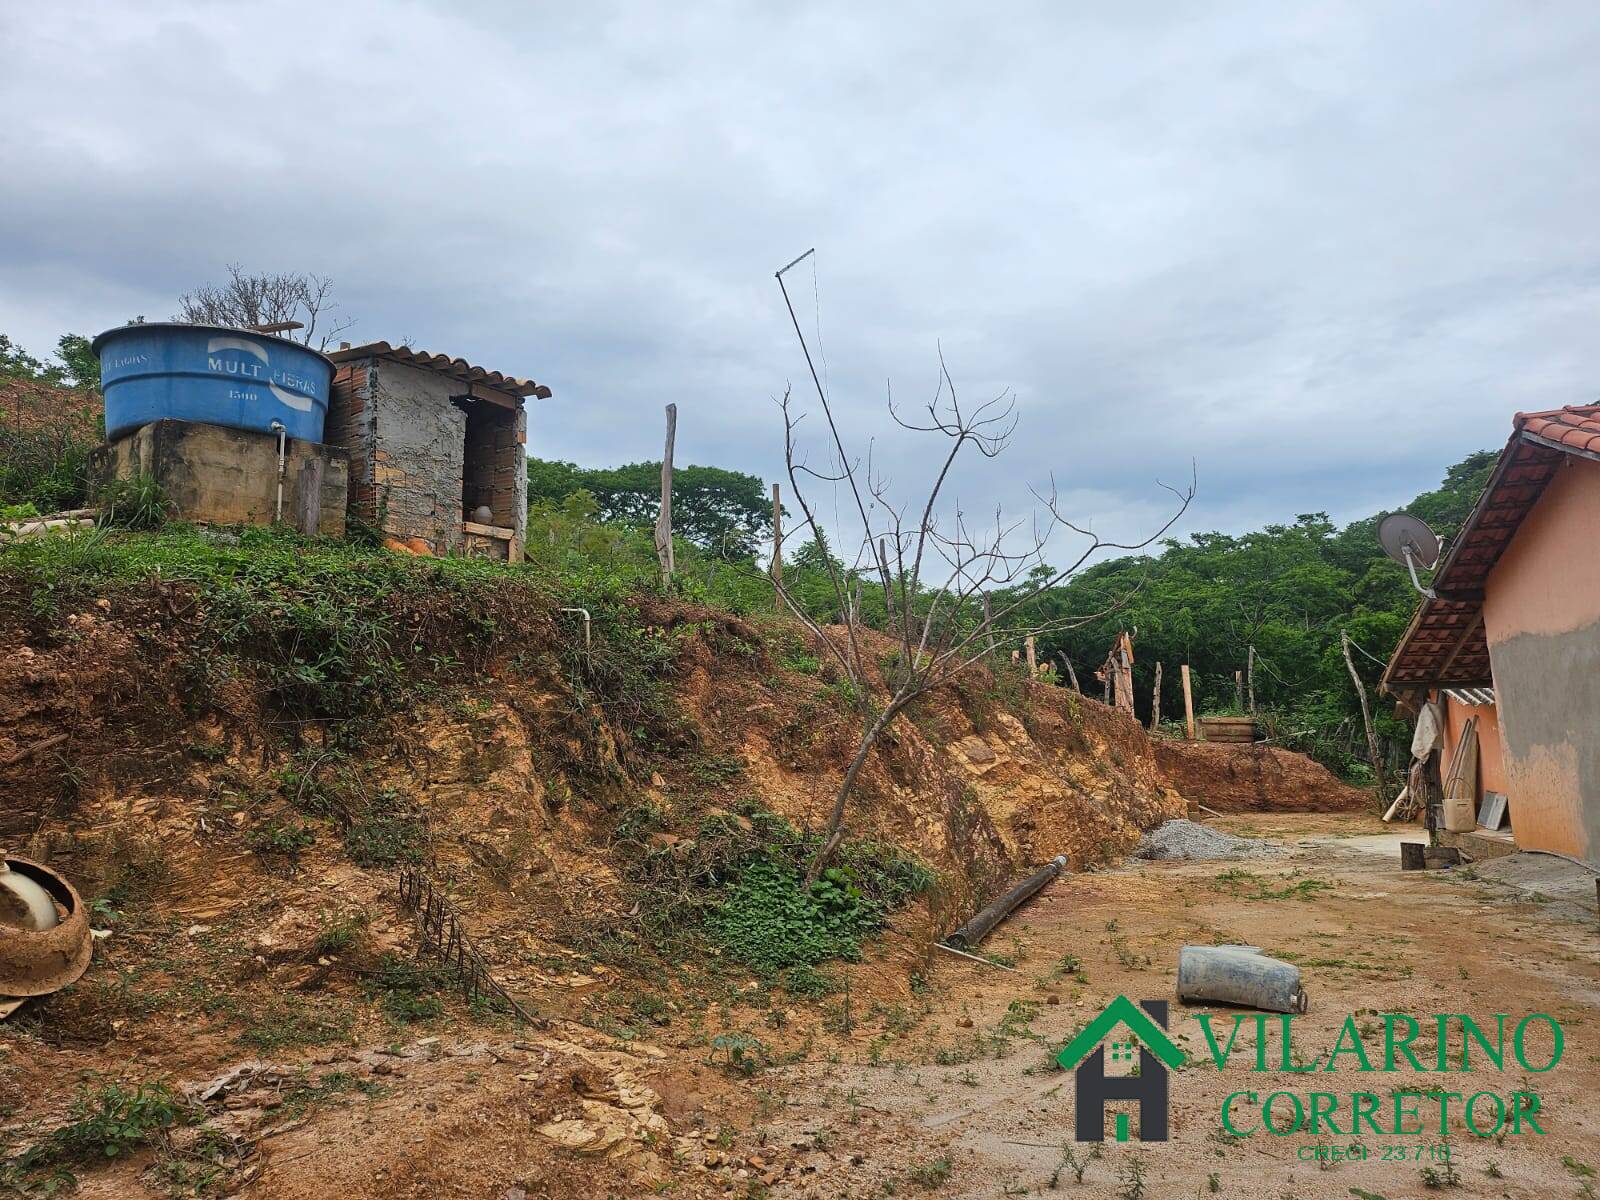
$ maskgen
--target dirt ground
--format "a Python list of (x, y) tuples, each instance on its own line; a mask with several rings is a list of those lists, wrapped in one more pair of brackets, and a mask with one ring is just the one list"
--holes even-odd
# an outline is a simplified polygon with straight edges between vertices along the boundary
[[(1214, 826), (1282, 844), (1282, 855), (1229, 862), (1139, 862), (1059, 879), (984, 945), (995, 965), (938, 954), (926, 965), (905, 958), (893, 933), (854, 971), (858, 990), (808, 1003), (723, 1001), (700, 1021), (664, 1020), (649, 1039), (562, 1021), (542, 1031), (464, 1024), (388, 1043), (347, 1044), (266, 1061), (222, 1053), (214, 1038), (191, 1054), (141, 1044), (133, 1054), (179, 1072), (174, 1081), (205, 1102), (213, 1134), (233, 1139), (242, 1156), (224, 1181), (203, 1179), (205, 1157), (146, 1153), (82, 1174), (82, 1196), (238, 1195), (258, 1198), (687, 1196), (814, 1197), (1069, 1195), (1149, 1198), (1217, 1195), (1265, 1200), (1431, 1196), (1424, 1167), (1447, 1194), (1475, 1197), (1584, 1196), (1600, 1154), (1594, 1014), (1600, 995), (1600, 957), (1593, 911), (1541, 889), (1537, 862), (1523, 862), (1514, 883), (1465, 872), (1400, 873), (1398, 841), (1422, 836), (1349, 814), (1260, 814), (1213, 819)], [(1534, 1077), (1510, 1061), (1504, 1075), (1251, 1073), (1255, 1035), (1247, 1019), (1227, 1072), (1213, 1068), (1192, 1010), (1173, 1002), (1171, 1029), (1194, 1063), (1171, 1075), (1171, 1139), (1163, 1143), (1072, 1143), (1073, 1082), (1053, 1056), (1111, 997), (1173, 998), (1177, 950), (1185, 943), (1245, 942), (1300, 962), (1312, 1006), (1295, 1024), (1296, 1063), (1330, 1050), (1347, 1013), (1367, 1027), (1379, 1013), (1466, 1012), (1492, 1029), (1494, 1012), (1553, 1014), (1567, 1033), (1560, 1066)], [(1538, 1090), (1546, 1135), (1482, 1140), (1453, 1123), (1454, 1185), (1429, 1156), (1438, 1134), (1404, 1138), (1408, 1161), (1318, 1163), (1302, 1156), (1349, 1139), (1292, 1134), (1228, 1138), (1217, 1121), (1223, 1097), (1236, 1090), (1369, 1091), (1441, 1086), (1448, 1092)], [(51, 1054), (52, 1070), (88, 1078), (109, 1064), (101, 1054), (64, 1048)], [(744, 1073), (722, 1033), (755, 1028), (763, 1047)], [(910, 1002), (864, 990), (869, 978), (899, 979), (914, 972)], [(30, 1079), (27, 1045), (0, 1038), (0, 1063)], [(1415, 1046), (1426, 1064), (1434, 1051), (1427, 1026)], [(1541, 1063), (1550, 1046), (1530, 1036), (1529, 1059)], [(1381, 1059), (1381, 1034), (1365, 1042)]]
[[(1399, 835), (1368, 816), (1292, 814), (1239, 816), (1212, 822), (1237, 834), (1272, 838), (1290, 849), (1283, 857), (1242, 862), (1128, 863), (1113, 870), (1061, 879), (992, 938), (986, 949), (1016, 963), (1011, 971), (943, 955), (930, 978), (926, 1021), (871, 1053), (794, 1065), (765, 1083), (785, 1100), (773, 1139), (826, 1144), (831, 1168), (810, 1184), (774, 1189), (772, 1195), (843, 1196), (930, 1194), (971, 1198), (1062, 1192), (1087, 1196), (1404, 1197), (1434, 1194), (1421, 1168), (1446, 1173), (1427, 1153), (1439, 1137), (1366, 1138), (1374, 1159), (1323, 1165), (1301, 1159), (1302, 1148), (1349, 1139), (1258, 1133), (1241, 1141), (1223, 1134), (1217, 1117), (1224, 1097), (1237, 1089), (1376, 1091), (1388, 1105), (1391, 1087), (1508, 1092), (1532, 1086), (1542, 1096), (1546, 1135), (1483, 1140), (1455, 1127), (1450, 1140), (1458, 1183), (1439, 1178), (1442, 1195), (1501, 1197), (1583, 1196), (1600, 1159), (1600, 1117), (1594, 1116), (1600, 1057), (1593, 1018), (1600, 991), (1595, 915), (1457, 872), (1404, 873), (1398, 868)], [(1112, 997), (1173, 998), (1177, 951), (1185, 942), (1258, 944), (1269, 953), (1298, 956), (1311, 1010), (1296, 1021), (1296, 1053), (1308, 1060), (1332, 1047), (1346, 1014), (1465, 1012), (1493, 1028), (1493, 1013), (1547, 1012), (1560, 1020), (1567, 1038), (1561, 1063), (1546, 1075), (1528, 1076), (1508, 1056), (1505, 1074), (1302, 1075), (1213, 1069), (1198, 1025), (1174, 999), (1171, 1026), (1194, 1062), (1171, 1077), (1171, 1139), (1164, 1143), (1106, 1142), (1099, 1158), (1072, 1143), (1073, 1082), (1052, 1065), (1052, 1055)], [(1375, 1160), (1385, 1140), (1411, 1148), (1408, 1162)], [(1129, 1173), (1136, 1158), (1144, 1168), (1144, 1191), (1136, 1193)], [(1086, 1165), (1079, 1184), (1063, 1147)], [(1431, 1063), (1432, 1042), (1417, 1041), (1423, 1064)], [(1530, 1033), (1528, 1060), (1540, 1065), (1549, 1047), (1535, 1053)], [(1382, 1033), (1367, 1043), (1381, 1054)], [(1254, 1041), (1248, 1022), (1239, 1042)]]

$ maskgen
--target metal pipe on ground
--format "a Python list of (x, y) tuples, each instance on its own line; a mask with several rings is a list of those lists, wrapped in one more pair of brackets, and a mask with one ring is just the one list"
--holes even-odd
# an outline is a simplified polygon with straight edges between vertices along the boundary
[(1184, 946), (1179, 955), (1177, 990), (1180, 1001), (1211, 1001), (1283, 1013), (1306, 1013), (1309, 1004), (1298, 967), (1263, 955), (1258, 947), (1237, 945)]
[(960, 950), (975, 948), (992, 929), (1002, 922), (1018, 907), (1060, 876), (1067, 866), (1067, 856), (1061, 855), (1023, 880), (979, 912), (965, 924), (944, 938), (945, 945)]

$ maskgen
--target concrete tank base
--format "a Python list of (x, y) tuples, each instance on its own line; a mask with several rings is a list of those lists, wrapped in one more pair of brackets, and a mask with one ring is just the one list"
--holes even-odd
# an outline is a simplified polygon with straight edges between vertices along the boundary
[[(278, 443), (276, 434), (168, 419), (147, 424), (97, 447), (91, 457), (92, 492), (97, 497), (108, 481), (144, 474), (159, 483), (172, 506), (173, 519), (208, 524), (273, 524), (277, 507)], [(341, 538), (345, 532), (349, 452), (326, 444), (287, 438), (283, 482), (282, 523), (305, 533)]]

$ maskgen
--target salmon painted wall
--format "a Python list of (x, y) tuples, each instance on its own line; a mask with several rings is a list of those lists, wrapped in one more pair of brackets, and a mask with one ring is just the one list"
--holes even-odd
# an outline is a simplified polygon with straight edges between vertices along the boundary
[(1504, 771), (1514, 835), (1519, 846), (1567, 853), (1594, 863), (1600, 856), (1600, 463), (1567, 456), (1487, 579), (1484, 615), (1499, 711)]
[(1481, 803), (1485, 790), (1509, 795), (1504, 767), (1497, 706), (1493, 704), (1483, 705), (1470, 705), (1459, 703), (1445, 696), (1446, 736), (1440, 764), (1440, 779), (1448, 778), (1452, 768), (1453, 754), (1467, 720), (1474, 716), (1478, 717), (1478, 749), (1476, 802)]

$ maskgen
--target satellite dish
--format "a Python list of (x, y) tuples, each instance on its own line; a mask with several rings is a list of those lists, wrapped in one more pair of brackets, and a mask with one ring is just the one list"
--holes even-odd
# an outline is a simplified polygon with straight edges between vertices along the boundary
[(1440, 549), (1439, 539), (1424, 521), (1403, 512), (1396, 512), (1383, 518), (1377, 528), (1377, 539), (1387, 554), (1396, 561), (1405, 565), (1407, 550), (1416, 563), (1426, 569), (1431, 569), (1437, 562)]
[(1440, 541), (1425, 522), (1407, 513), (1397, 512), (1383, 518), (1377, 528), (1377, 539), (1387, 555), (1408, 568), (1414, 587), (1426, 597), (1436, 598), (1432, 590), (1423, 588), (1417, 578), (1416, 569), (1418, 565), (1430, 570), (1437, 562), (1440, 554)]

